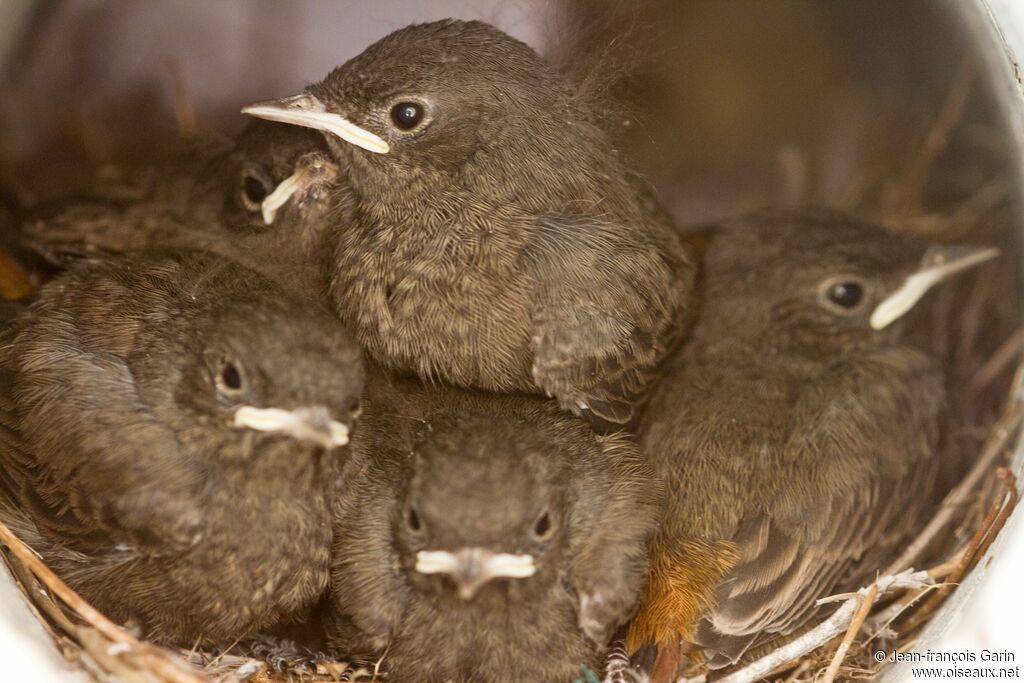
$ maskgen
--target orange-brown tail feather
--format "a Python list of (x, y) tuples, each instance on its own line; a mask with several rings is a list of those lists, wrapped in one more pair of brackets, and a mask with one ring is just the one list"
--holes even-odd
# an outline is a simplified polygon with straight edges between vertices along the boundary
[(725, 574), (740, 558), (735, 544), (725, 541), (690, 540), (669, 545), (658, 539), (652, 546), (648, 584), (642, 597), (638, 611), (631, 623), (627, 640), (627, 651), (631, 654), (647, 644), (677, 645), (680, 639), (687, 640), (692, 634), (698, 619), (713, 606), (715, 588)]

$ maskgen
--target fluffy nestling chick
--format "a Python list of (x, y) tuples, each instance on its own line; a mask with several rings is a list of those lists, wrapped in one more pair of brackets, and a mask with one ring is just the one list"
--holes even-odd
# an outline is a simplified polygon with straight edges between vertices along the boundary
[(753, 643), (792, 632), (814, 614), (816, 598), (861, 586), (916, 529), (943, 494), (938, 485), (945, 391), (942, 371), (934, 359), (907, 343), (903, 317), (932, 286), (995, 255), (995, 249), (932, 245), (835, 213), (759, 213), (719, 228), (707, 252), (702, 309), (691, 339), (669, 366), (640, 425), (639, 439), (666, 486), (666, 508), (653, 548), (650, 586), (629, 634), (631, 648), (657, 643), (662, 680), (674, 680), (680, 638), (706, 648), (713, 668), (736, 662)]
[(183, 645), (228, 643), (278, 621), (301, 616), (327, 588), (331, 539), (330, 496), (362, 385), (361, 352), (332, 316), (291, 297), (258, 274), (213, 255), (180, 254), (80, 266), (45, 286), (33, 307), (6, 332), (0, 355), (0, 477), (17, 504), (2, 511), (5, 520), (76, 590), (115, 620), (137, 622), (149, 638)]
[(557, 397), (563, 407), (596, 416), (598, 423), (625, 424), (631, 420), (660, 359), (673, 345), (690, 299), (694, 268), (664, 213), (611, 145), (594, 110), (602, 105), (546, 64), (531, 48), (485, 23), (449, 20), (410, 26), (388, 35), (299, 95), (245, 107), (246, 114), (323, 131), (336, 161), (346, 169), (355, 204), (339, 228), (332, 292), (335, 303), (371, 356), (391, 368), (486, 390), (544, 392)]
[(342, 487), (357, 494), (336, 505), (335, 557), (332, 574), (333, 645), (346, 654), (386, 651), (383, 667), (395, 680), (505, 682), (530, 680), (571, 681), (580, 676), (582, 664), (597, 670), (610, 634), (630, 617), (645, 574), (647, 542), (653, 529), (660, 490), (636, 449), (621, 436), (596, 437), (582, 421), (559, 410), (553, 402), (517, 395), (495, 395), (406, 382), (396, 385), (370, 381), (353, 447), (353, 461)]
[[(250, 247), (282, 233), (298, 233), (297, 241), (306, 241), (301, 220), (282, 228), (277, 214), (294, 194), (296, 204), (310, 201), (311, 190), (332, 182), (338, 170), (324, 155), (326, 146), (320, 135), (293, 127), (254, 120), (234, 139), (215, 137), (184, 142), (181, 151), (171, 158), (153, 161), (151, 165), (130, 169), (128, 179), (99, 181), (87, 194), (59, 197), (25, 212), (21, 219), (25, 239), (31, 247), (59, 266), (81, 257), (99, 257), (157, 248), (211, 248), (219, 245), (232, 258), (245, 258)], [(307, 231), (320, 222), (313, 219)]]

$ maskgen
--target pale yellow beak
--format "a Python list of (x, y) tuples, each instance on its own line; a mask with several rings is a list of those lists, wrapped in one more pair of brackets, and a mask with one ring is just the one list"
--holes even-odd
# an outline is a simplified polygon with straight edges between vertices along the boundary
[(308, 168), (301, 168), (279, 184), (272, 193), (265, 198), (261, 205), (261, 212), (265, 224), (272, 225), (278, 212), (291, 198), (297, 192), (302, 188), (310, 172)]
[(311, 441), (329, 450), (335, 447), (347, 445), (349, 440), (349, 429), (347, 425), (331, 418), (327, 409), (321, 406), (294, 409), (290, 411), (276, 408), (258, 408), (250, 406), (241, 406), (234, 412), (233, 423), (235, 427), (246, 428), (266, 432), (279, 432), (303, 441)]
[(316, 155), (308, 155), (297, 162), (295, 172), (279, 184), (272, 193), (265, 198), (261, 205), (262, 216), (266, 225), (272, 225), (279, 210), (297, 194), (305, 193), (314, 184), (331, 182), (338, 175), (338, 167)]
[(534, 575), (536, 571), (534, 559), (531, 555), (519, 555), (504, 553), (495, 553), (485, 548), (467, 547), (454, 552), (444, 551), (421, 551), (417, 553), (416, 571), (425, 574), (445, 574), (451, 577), (458, 589), (459, 595), (463, 600), (471, 600), (483, 585), (495, 578), (526, 578)]
[(306, 92), (289, 97), (256, 103), (244, 107), (241, 112), (248, 115), (272, 121), (310, 128), (335, 135), (345, 141), (373, 153), (386, 154), (391, 150), (389, 144), (377, 135), (352, 123), (341, 115), (327, 111), (325, 105), (316, 97)]
[(873, 329), (880, 331), (909, 312), (932, 287), (960, 273), (999, 255), (999, 250), (991, 247), (961, 246), (936, 246), (928, 249), (924, 255), (920, 267), (914, 273), (907, 277), (901, 286), (878, 305), (871, 315), (870, 324)]

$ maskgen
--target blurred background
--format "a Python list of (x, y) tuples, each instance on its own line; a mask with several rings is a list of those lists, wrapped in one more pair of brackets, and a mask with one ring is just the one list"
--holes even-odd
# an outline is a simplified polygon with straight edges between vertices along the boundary
[(0, 81), (5, 96), (0, 132), (7, 161), (36, 160), (47, 145), (50, 164), (105, 163), (148, 151), (180, 126), (237, 129), (241, 104), (299, 90), (383, 35), (405, 24), (447, 17), (485, 19), (590, 77), (602, 78), (623, 109), (620, 142), (659, 182), (675, 210), (688, 222), (698, 222), (766, 203), (897, 204), (901, 188), (881, 188), (909, 170), (951, 90), (959, 86), (958, 129), (943, 152), (961, 155), (958, 173), (942, 179), (944, 197), (977, 187), (1006, 157), (983, 68), (980, 79), (953, 3), (796, 0), (784, 3), (752, 3), (742, 0), (648, 0), (624, 3), (613, 0), (400, 0), (356, 1), (190, 0), (4, 0)]
[[(7, 209), (86, 185), (108, 166), (149, 159), (184, 136), (212, 129), (231, 133), (244, 122), (238, 111), (245, 103), (296, 92), (384, 35), (409, 23), (450, 17), (483, 19), (534, 46), (579, 78), (592, 79), (608, 92), (607, 120), (617, 146), (649, 176), (684, 231), (759, 206), (823, 205), (847, 209), (936, 240), (996, 243), (1007, 253), (998, 268), (986, 269), (948, 289), (922, 314), (921, 341), (947, 360), (957, 422), (955, 435), (969, 457), (976, 454), (1003, 406), (1024, 339), (1020, 329), (1020, 145), (1006, 104), (1021, 93), (1009, 74), (999, 37), (987, 23), (992, 11), (1010, 37), (1024, 36), (1024, 2), (854, 0), (758, 2), (743, 0), (377, 0), (368, 3), (351, 0), (0, 0), (0, 179)], [(1001, 638), (1016, 631), (1021, 592), (995, 580), (969, 605), (949, 647), (1009, 647)], [(997, 485), (987, 481), (936, 559), (971, 536)], [(0, 657), (29, 652), (19, 642), (38, 641), (32, 630), (0, 615)], [(1017, 524), (1011, 549), (995, 563), (991, 573), (1011, 578), (1024, 569), (1024, 539)], [(17, 239), (9, 222), (0, 228), (0, 243)], [(11, 604), (13, 593), (0, 590), (0, 604)]]

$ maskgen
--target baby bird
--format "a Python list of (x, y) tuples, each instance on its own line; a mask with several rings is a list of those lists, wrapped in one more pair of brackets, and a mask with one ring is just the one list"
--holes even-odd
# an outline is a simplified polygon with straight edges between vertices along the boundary
[(543, 399), (423, 386), (411, 381), (397, 384), (372, 380), (353, 442), (353, 459), (342, 487), (356, 495), (338, 500), (332, 586), (333, 617), (328, 638), (341, 653), (385, 653), (382, 665), (390, 680), (432, 682), (572, 681), (582, 675), (582, 665), (596, 671), (611, 633), (631, 616), (645, 575), (647, 543), (654, 527), (660, 491), (637, 451), (622, 435), (595, 436), (584, 423)]
[(363, 379), (359, 349), (332, 316), (288, 295), (262, 276), (214, 255), (179, 254), (80, 265), (44, 287), (36, 304), (6, 332), (0, 351), (0, 480), (17, 505), (6, 504), (0, 514), (74, 590), (117, 621), (137, 623), (148, 638), (177, 645), (226, 644), (277, 622), (300, 617), (317, 601), (329, 583), (331, 481), (347, 456), (346, 444)]
[(331, 291), (336, 305), (370, 355), (385, 366), (466, 387), (553, 394), (563, 406), (613, 429), (631, 421), (662, 357), (675, 345), (691, 297), (694, 263), (645, 185), (626, 166), (601, 127), (600, 103), (546, 64), (531, 48), (485, 23), (449, 20), (406, 27), (380, 40), (300, 95), (245, 107), (249, 115), (323, 131), (335, 161), (348, 172), (343, 225), (339, 225)]
[(691, 339), (669, 366), (640, 424), (640, 443), (666, 485), (666, 508), (652, 551), (650, 583), (629, 635), (631, 650), (654, 643), (659, 649), (653, 680), (674, 680), (680, 639), (704, 647), (712, 668), (736, 662), (753, 644), (793, 632), (815, 612), (815, 599), (861, 586), (913, 534), (944, 493), (938, 484), (945, 392), (943, 372), (934, 359), (907, 343), (903, 317), (931, 287), (997, 254), (993, 249), (958, 246), (935, 246), (835, 213), (764, 213), (743, 218), (716, 231), (706, 255), (703, 306)]
[(216, 248), (232, 259), (263, 260), (248, 252), (271, 243), (276, 253), (293, 238), (304, 255), (319, 219), (307, 221), (308, 214), (283, 223), (277, 216), (288, 201), (307, 208), (316, 204), (324, 188), (335, 180), (339, 169), (327, 159), (324, 140), (311, 131), (254, 120), (233, 140), (218, 138), (190, 141), (177, 156), (131, 170), (128, 180), (99, 182), (86, 196), (61, 197), (24, 212), (21, 218), (23, 236), (28, 245), (58, 266), (83, 257), (100, 257), (159, 248)]

